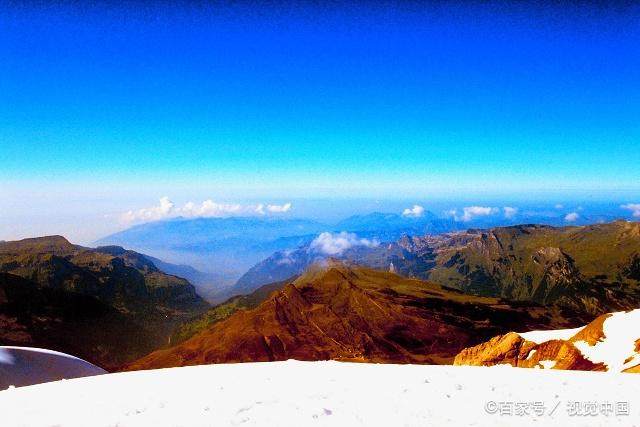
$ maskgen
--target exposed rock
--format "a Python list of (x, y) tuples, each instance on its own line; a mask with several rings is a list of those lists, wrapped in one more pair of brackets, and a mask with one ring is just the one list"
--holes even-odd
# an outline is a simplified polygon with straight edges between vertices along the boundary
[(530, 368), (600, 371), (616, 370), (620, 372), (640, 372), (640, 339), (634, 339), (640, 332), (640, 310), (602, 315), (567, 339), (552, 339), (537, 343), (528, 341), (517, 333), (511, 333), (495, 337), (486, 342), (462, 351), (456, 356), (454, 364), (459, 365), (490, 366), (505, 364), (515, 367)]

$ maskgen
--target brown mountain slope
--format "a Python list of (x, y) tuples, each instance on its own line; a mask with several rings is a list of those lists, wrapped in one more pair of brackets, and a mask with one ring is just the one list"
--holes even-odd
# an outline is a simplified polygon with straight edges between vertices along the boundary
[(253, 310), (240, 311), (177, 346), (155, 352), (130, 365), (127, 369), (145, 369), (213, 363), (283, 360), (291, 358), (303, 360), (322, 360), (329, 359), (378, 362), (418, 363), (447, 363), (464, 347), (516, 327), (547, 327), (571, 324), (560, 311), (526, 304), (512, 305), (495, 298), (469, 296), (428, 282), (404, 278), (390, 273), (332, 263), (326, 268), (316, 267), (272, 295)]
[(232, 315), (237, 311), (253, 309), (263, 302), (275, 291), (279, 291), (296, 278), (291, 278), (291, 280), (272, 283), (262, 286), (250, 294), (235, 296), (222, 303), (215, 306), (196, 318), (179, 325), (171, 336), (169, 344), (174, 346), (211, 327), (211, 325), (224, 320)]

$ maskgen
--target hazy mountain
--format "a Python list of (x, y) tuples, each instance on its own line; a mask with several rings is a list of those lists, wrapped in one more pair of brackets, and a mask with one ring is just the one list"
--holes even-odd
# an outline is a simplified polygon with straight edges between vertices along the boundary
[[(457, 223), (450, 219), (440, 219), (430, 212), (424, 212), (420, 218), (387, 213), (374, 213), (366, 215), (353, 216), (334, 225), (323, 224), (310, 220), (248, 217), (210, 218), (185, 219), (181, 218), (138, 225), (126, 230), (101, 239), (97, 243), (101, 245), (114, 244), (125, 246), (170, 262), (192, 266), (206, 274), (205, 276), (169, 267), (172, 272), (190, 279), (197, 287), (200, 294), (213, 301), (220, 301), (231, 295), (253, 290), (256, 287), (244, 288), (241, 283), (237, 290), (227, 289), (259, 261), (278, 251), (291, 251), (308, 244), (322, 232), (354, 232), (359, 236), (382, 241), (398, 239), (402, 234), (414, 234), (439, 233), (459, 228)], [(280, 275), (277, 280), (283, 280), (291, 275)]]
[(391, 213), (385, 213), (375, 212), (370, 214), (353, 216), (341, 221), (334, 227), (335, 231), (346, 231), (353, 232), (362, 237), (375, 238), (382, 240), (394, 240), (405, 234), (415, 235), (436, 234), (456, 230), (461, 226), (452, 219), (443, 218), (439, 218), (434, 214), (428, 211), (424, 211), (421, 215), (416, 217)]
[(426, 277), (428, 272), (435, 264), (435, 254), (428, 246), (419, 251), (414, 248), (406, 248), (401, 243), (407, 238), (404, 238), (397, 242), (366, 246), (358, 245), (345, 249), (342, 253), (328, 255), (319, 248), (306, 245), (293, 250), (279, 251), (249, 269), (229, 291), (238, 294), (246, 294), (264, 284), (282, 280), (300, 274), (313, 264), (332, 257), (350, 261), (357, 264), (380, 270), (390, 270), (408, 277)]
[(175, 264), (185, 264), (212, 275), (210, 279), (217, 281), (209, 284), (211, 289), (205, 293), (215, 292), (235, 282), (248, 268), (275, 251), (296, 247), (309, 242), (319, 233), (328, 230), (327, 226), (311, 220), (255, 217), (229, 217), (227, 218), (201, 218), (191, 219), (181, 218), (142, 224), (101, 239), (96, 243), (101, 245), (114, 244), (130, 248)]
[(196, 269), (188, 265), (180, 264), (175, 264), (169, 263), (148, 255), (143, 255), (148, 259), (160, 270), (168, 274), (186, 279), (192, 284), (193, 284), (198, 294), (207, 301), (212, 301), (217, 290), (215, 284), (220, 282), (221, 280), (220, 276), (213, 273), (207, 273)]
[(46, 347), (78, 355), (103, 367), (110, 368), (159, 346), (165, 343), (176, 325), (204, 311), (208, 306), (196, 293), (194, 288), (187, 280), (162, 272), (144, 255), (115, 246), (92, 249), (71, 244), (60, 235), (0, 243), (0, 267), (2, 290), (0, 302), (6, 326), (2, 330), (2, 343), (25, 344)]
[(640, 309), (632, 311), (604, 314), (582, 328), (554, 331), (534, 331), (520, 334), (512, 332), (492, 338), (490, 341), (465, 349), (456, 356), (455, 365), (490, 366), (508, 364), (515, 367), (551, 369), (560, 369), (640, 373)]
[(470, 296), (427, 282), (404, 278), (394, 274), (332, 262), (324, 267), (316, 266), (294, 281), (272, 291), (266, 299), (255, 308), (238, 310), (222, 320), (217, 321), (177, 346), (155, 352), (130, 365), (128, 369), (143, 369), (213, 363), (284, 360), (292, 358), (304, 360), (324, 360), (329, 359), (376, 362), (423, 363), (448, 363), (463, 348), (493, 336), (498, 331), (507, 331), (516, 328), (566, 327), (581, 316), (565, 316), (560, 310), (523, 303), (512, 305), (502, 299)]

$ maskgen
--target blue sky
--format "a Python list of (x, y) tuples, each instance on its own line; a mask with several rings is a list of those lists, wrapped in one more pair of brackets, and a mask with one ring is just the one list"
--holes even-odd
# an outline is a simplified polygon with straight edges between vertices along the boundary
[[(320, 7), (272, 3), (268, 8), (247, 3), (205, 7), (187, 3), (153, 7), (83, 6), (81, 2), (43, 4), (36, 6), (0, 5), (0, 150), (3, 209), (0, 213), (0, 227), (15, 233), (16, 222), (48, 199), (59, 206), (40, 214), (51, 221), (75, 222), (79, 206), (94, 217), (146, 206), (166, 195), (178, 200), (235, 200), (342, 197), (396, 198), (489, 197), (518, 198), (532, 194), (555, 199), (597, 195), (631, 203), (640, 192), (640, 7), (540, 7), (503, 3), (426, 6), (394, 3)], [(46, 219), (31, 218), (38, 230), (45, 229)]]

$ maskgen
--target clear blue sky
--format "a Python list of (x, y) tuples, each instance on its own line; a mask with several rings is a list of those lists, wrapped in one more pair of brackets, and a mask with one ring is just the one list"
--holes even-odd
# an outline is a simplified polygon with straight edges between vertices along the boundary
[(130, 206), (162, 197), (225, 198), (358, 196), (383, 197), (487, 193), (516, 194), (531, 192), (640, 191), (640, 7), (536, 7), (534, 3), (517, 5), (507, 3), (422, 6), (414, 2), (321, 7), (273, 3), (268, 7), (239, 2), (232, 6), (195, 6), (188, 3), (165, 6), (83, 6), (83, 2), (44, 2), (38, 6), (17, 6), (7, 2), (0, 6), (0, 178), (6, 211), (44, 193), (56, 200)]

